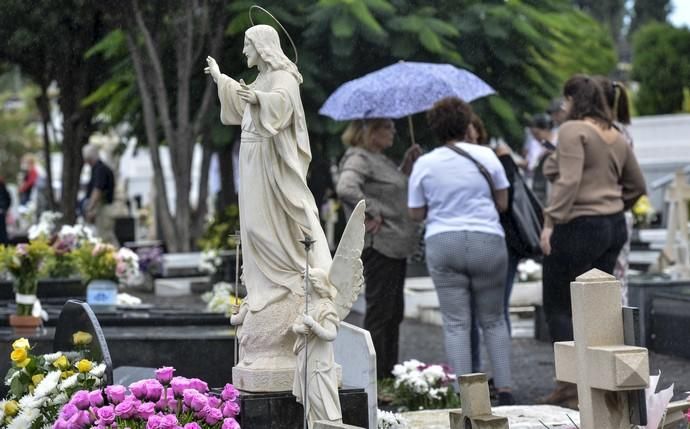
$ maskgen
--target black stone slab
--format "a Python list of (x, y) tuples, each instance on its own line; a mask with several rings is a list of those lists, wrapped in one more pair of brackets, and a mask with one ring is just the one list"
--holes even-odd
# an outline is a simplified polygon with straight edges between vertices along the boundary
[(92, 336), (92, 341), (89, 347), (90, 356), (92, 360), (105, 363), (106, 367), (105, 375), (107, 383), (112, 383), (113, 379), (113, 366), (108, 346), (99, 322), (89, 305), (81, 301), (69, 300), (65, 304), (60, 314), (54, 335), (53, 344), (53, 351), (71, 351), (77, 349), (73, 342), (73, 334), (78, 331), (87, 332)]
[[(173, 306), (162, 308), (155, 308), (150, 305), (142, 305), (138, 306), (126, 306), (118, 307), (116, 311), (96, 312), (97, 316), (101, 326), (135, 327), (188, 326), (229, 326), (229, 320), (224, 314), (199, 311), (195, 311), (187, 307), (179, 306)], [(65, 298), (57, 299), (63, 301), (56, 305), (51, 303), (51, 299), (48, 298), (41, 300), (43, 307), (48, 313), (50, 319), (44, 324), (48, 326), (55, 326)], [(15, 304), (10, 301), (4, 303), (0, 301), (0, 327), (8, 325), (8, 317), (15, 312)]]
[[(255, 393), (242, 392), (240, 396), (240, 410), (239, 423), (243, 429), (303, 429), (304, 407), (296, 401), (291, 392)], [(362, 389), (343, 388), (339, 390), (341, 406), (343, 417), (343, 423), (364, 428), (368, 428), (368, 405), (366, 392)]]
[[(125, 366), (149, 367), (172, 366), (176, 368), (176, 374), (180, 376), (201, 378), (213, 387), (223, 386), (231, 380), (231, 373), (234, 362), (233, 344), (234, 336), (234, 329), (228, 326), (131, 326), (127, 327), (107, 326), (100, 324), (107, 343), (114, 368)], [(17, 337), (10, 328), (0, 328), (0, 374), (5, 374), (11, 365), (8, 358), (11, 351), (11, 344)], [(35, 353), (51, 353), (56, 328), (48, 327), (42, 332), (26, 336), (32, 344), (36, 346)], [(6, 387), (0, 382), (0, 398), (4, 395)]]
[(653, 295), (651, 306), (651, 321), (650, 325), (651, 333), (651, 339), (650, 348), (656, 352), (686, 358), (690, 358), (690, 335), (688, 335), (688, 328), (690, 325), (690, 293), (678, 293), (660, 292)]
[[(64, 304), (69, 298), (85, 298), (86, 294), (86, 284), (83, 283), (81, 278), (66, 278), (64, 279), (42, 279), (38, 281), (37, 296), (41, 300), (42, 304), (49, 303), (60, 305)], [(13, 281), (2, 280), (0, 283), (0, 301), (14, 301)]]
[(649, 347), (653, 343), (652, 334), (651, 321), (652, 299), (658, 293), (664, 293), (668, 292), (677, 293), (690, 293), (690, 280), (671, 280), (669, 276), (661, 274), (647, 274), (639, 276), (630, 276), (628, 283), (628, 305), (639, 308), (640, 338), (641, 342), (640, 346)]

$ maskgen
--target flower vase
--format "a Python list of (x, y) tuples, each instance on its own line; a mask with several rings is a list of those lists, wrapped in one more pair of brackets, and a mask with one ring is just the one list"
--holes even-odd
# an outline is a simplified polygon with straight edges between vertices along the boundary
[(25, 277), (19, 277), (15, 279), (14, 289), (15, 291), (16, 313), (9, 316), (9, 325), (14, 329), (15, 333), (24, 334), (34, 332), (42, 326), (42, 320), (38, 317), (32, 315), (34, 305), (38, 299), (36, 295), (38, 282), (37, 278), (30, 276)]
[(37, 300), (38, 278), (31, 276), (24, 277), (19, 277), (15, 279), (14, 289), (15, 291), (15, 300), (17, 308), (16, 313), (17, 316), (31, 316), (34, 304)]
[(115, 311), (117, 304), (118, 284), (112, 280), (104, 279), (92, 279), (87, 286), (87, 302), (95, 312)]

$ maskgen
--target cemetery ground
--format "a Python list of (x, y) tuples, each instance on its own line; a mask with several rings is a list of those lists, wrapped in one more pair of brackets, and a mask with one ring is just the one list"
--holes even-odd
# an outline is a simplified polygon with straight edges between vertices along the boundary
[[(533, 333), (528, 327), (533, 323), (529, 317), (521, 319), (513, 315), (512, 361), (513, 379), (513, 393), (518, 404), (536, 404), (538, 399), (548, 394), (554, 386), (555, 380), (553, 346), (549, 343), (535, 339)], [(411, 318), (406, 318), (401, 325), (400, 338), (400, 351), (399, 360), (416, 359), (426, 363), (446, 363), (442, 327), (438, 325), (424, 322)], [(686, 399), (690, 390), (690, 360), (657, 353), (650, 351), (650, 375), (656, 375), (660, 369), (662, 373), (659, 388), (665, 388), (674, 382), (674, 400)], [(171, 306), (189, 309), (197, 308), (201, 311), (205, 305), (197, 294), (172, 297), (164, 297), (141, 293), (136, 293), (144, 302), (164, 306)], [(354, 310), (345, 321), (363, 328), (364, 315)], [(491, 371), (486, 350), (482, 349), (483, 368), (490, 375)]]

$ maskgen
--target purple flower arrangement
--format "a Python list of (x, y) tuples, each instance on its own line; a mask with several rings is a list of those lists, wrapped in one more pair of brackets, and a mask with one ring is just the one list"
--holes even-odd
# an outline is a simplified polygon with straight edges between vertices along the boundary
[(108, 386), (104, 389), (89, 392), (84, 390), (76, 392), (68, 403), (64, 405), (60, 411), (58, 420), (53, 424), (53, 429), (111, 429), (120, 428), (143, 429), (241, 429), (235, 418), (239, 413), (239, 392), (230, 384), (226, 384), (219, 396), (210, 393), (207, 383), (195, 378), (174, 377), (174, 367), (162, 367), (156, 371), (156, 378), (138, 381), (128, 387), (117, 385)]

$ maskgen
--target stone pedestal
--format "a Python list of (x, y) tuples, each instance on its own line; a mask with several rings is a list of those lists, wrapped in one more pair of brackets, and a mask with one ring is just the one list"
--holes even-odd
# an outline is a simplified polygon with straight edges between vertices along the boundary
[[(303, 429), (304, 407), (298, 403), (290, 391), (285, 392), (257, 393), (242, 392), (240, 396), (240, 408), (239, 423), (243, 429)], [(339, 390), (343, 419), (343, 423), (364, 428), (368, 428), (368, 417), (367, 394), (363, 389), (356, 389), (344, 388)]]

